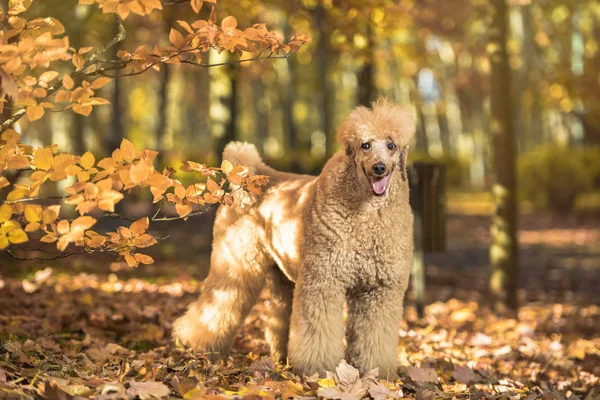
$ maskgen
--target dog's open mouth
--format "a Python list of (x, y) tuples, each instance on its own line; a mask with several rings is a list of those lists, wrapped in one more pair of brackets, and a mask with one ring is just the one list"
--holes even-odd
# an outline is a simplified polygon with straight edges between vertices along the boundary
[(386, 174), (388, 175), (382, 177), (367, 175), (367, 178), (374, 194), (378, 196), (383, 196), (387, 192), (389, 184), (391, 173)]

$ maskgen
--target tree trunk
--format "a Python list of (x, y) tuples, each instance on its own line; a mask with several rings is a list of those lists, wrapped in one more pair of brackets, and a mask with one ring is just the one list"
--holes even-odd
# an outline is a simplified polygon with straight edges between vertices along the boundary
[(323, 0), (319, 0), (315, 12), (314, 17), (318, 38), (316, 53), (317, 59), (320, 95), (317, 107), (319, 108), (321, 130), (325, 136), (326, 140), (326, 155), (329, 156), (335, 152), (336, 144), (331, 132), (331, 115), (330, 110), (331, 98), (331, 94), (328, 76), (330, 51), (329, 50), (328, 37), (329, 37), (326, 25), (326, 20), (325, 9), (323, 4)]
[(238, 65), (235, 64), (228, 66), (231, 91), (230, 92), (230, 97), (227, 98), (228, 108), (230, 113), (230, 117), (227, 123), (224, 135), (220, 139), (217, 148), (219, 158), (222, 155), (224, 148), (229, 142), (235, 140), (237, 136), (236, 130), (238, 113), (238, 73), (239, 75)]
[[(291, 159), (291, 163), (290, 167), (293, 172), (298, 172), (301, 167), (300, 157), (301, 153), (301, 145), (299, 140), (293, 112), (294, 104), (296, 97), (296, 64), (295, 57), (291, 57), (286, 60), (287, 70), (278, 77), (278, 82), (279, 96), (282, 107), (282, 114), (285, 138), (284, 145), (287, 149), (287, 153)], [(285, 23), (284, 33), (287, 38), (291, 35), (291, 27), (289, 23)]]
[(167, 128), (168, 120), (168, 93), (171, 71), (170, 65), (165, 63), (166, 64), (161, 65), (159, 73), (159, 91), (158, 95), (159, 99), (158, 110), (158, 121), (156, 133), (156, 149), (159, 153), (157, 157), (157, 164), (160, 169), (162, 169), (164, 162), (164, 135)]
[(508, 28), (506, 0), (492, 0), (493, 23), (491, 27), (489, 48), (493, 49), (491, 56), (491, 131), (493, 140), (494, 156), (495, 183), (493, 187), (493, 197), (495, 205), (491, 229), (492, 242), (490, 252), (492, 272), (490, 278), (489, 286), (495, 310), (501, 312), (511, 309), (516, 310), (518, 306), (517, 294), (519, 267), (517, 229), (518, 207), (516, 190), (517, 186), (515, 166), (516, 146), (516, 138), (511, 107), (511, 74), (507, 51)]
[(443, 97), (436, 106), (436, 110), (438, 125), (439, 127), (440, 137), (443, 153), (445, 155), (451, 154), (450, 131), (449, 123), (446, 108), (446, 104)]
[(373, 69), (374, 51), (374, 43), (371, 25), (367, 25), (367, 37), (368, 43), (364, 62), (362, 68), (359, 70), (357, 80), (357, 94), (358, 104), (369, 108), (374, 98), (374, 94), (375, 90), (374, 85)]

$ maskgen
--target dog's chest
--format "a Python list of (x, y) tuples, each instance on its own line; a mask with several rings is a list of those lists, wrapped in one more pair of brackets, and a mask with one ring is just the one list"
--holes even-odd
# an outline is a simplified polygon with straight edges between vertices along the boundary
[(375, 215), (359, 215), (353, 218), (347, 228), (350, 234), (346, 236), (346, 242), (342, 247), (344, 254), (344, 263), (351, 268), (351, 277), (357, 285), (378, 285), (383, 281), (387, 281), (400, 279), (404, 273), (400, 259), (403, 249), (404, 236), (413, 232), (405, 232), (399, 221), (394, 216), (373, 214)]

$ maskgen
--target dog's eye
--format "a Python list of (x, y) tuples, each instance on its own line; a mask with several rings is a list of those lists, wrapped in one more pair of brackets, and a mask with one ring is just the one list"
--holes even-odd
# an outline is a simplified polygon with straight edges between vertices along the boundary
[(387, 147), (390, 150), (394, 150), (396, 149), (396, 145), (394, 143), (390, 142), (388, 142)]
[(372, 145), (368, 142), (366, 142), (361, 145), (361, 148), (365, 150), (369, 150), (371, 146)]

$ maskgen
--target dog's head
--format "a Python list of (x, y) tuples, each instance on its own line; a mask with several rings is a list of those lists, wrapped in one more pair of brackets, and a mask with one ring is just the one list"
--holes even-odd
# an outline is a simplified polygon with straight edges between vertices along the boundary
[(408, 153), (408, 145), (415, 131), (415, 123), (411, 110), (406, 107), (393, 104), (384, 99), (373, 103), (371, 109), (364, 107), (358, 107), (350, 113), (337, 131), (337, 139), (346, 151), (346, 155), (354, 160), (360, 181), (376, 196), (384, 196), (389, 191), (393, 174), (401, 174), (402, 180), (406, 182), (406, 161)]

